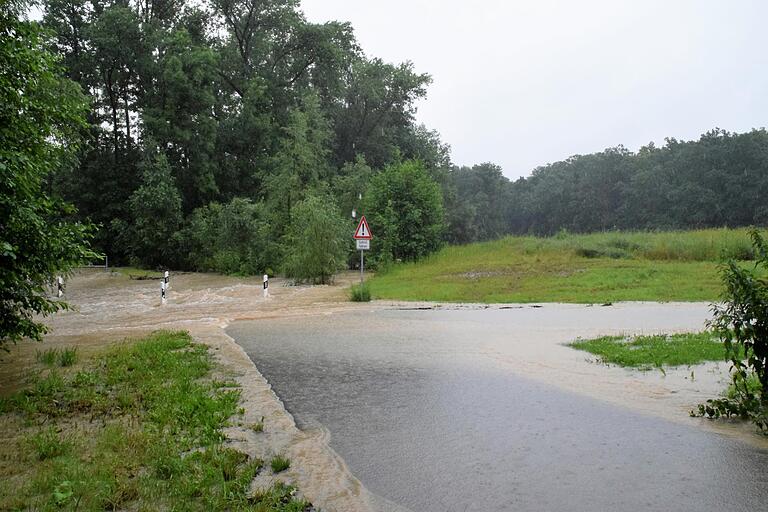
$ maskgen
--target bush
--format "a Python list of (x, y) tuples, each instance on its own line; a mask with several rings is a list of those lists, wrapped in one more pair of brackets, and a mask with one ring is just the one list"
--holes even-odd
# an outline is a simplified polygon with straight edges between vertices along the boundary
[(722, 305), (713, 305), (714, 316), (711, 325), (723, 341), (732, 365), (731, 371), (732, 385), (728, 396), (720, 399), (709, 400), (698, 407), (698, 413), (707, 417), (736, 416), (751, 420), (762, 430), (768, 434), (768, 280), (765, 275), (768, 270), (768, 249), (762, 236), (757, 230), (751, 230), (751, 235), (756, 261), (754, 269), (744, 269), (731, 260), (722, 265), (721, 271), (725, 287)]

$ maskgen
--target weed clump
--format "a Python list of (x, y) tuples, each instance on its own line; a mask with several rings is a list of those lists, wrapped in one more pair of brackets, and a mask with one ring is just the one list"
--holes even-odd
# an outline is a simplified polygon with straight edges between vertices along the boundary
[(36, 353), (36, 361), (47, 366), (52, 366), (56, 365), (62, 367), (68, 367), (73, 365), (78, 361), (77, 347), (73, 348), (66, 348), (62, 349), (50, 348), (43, 351), (38, 350)]
[(54, 427), (49, 427), (27, 438), (28, 445), (36, 458), (41, 461), (58, 457), (66, 454), (70, 452), (73, 444), (66, 439), (62, 439)]
[(353, 302), (369, 302), (371, 299), (370, 287), (366, 283), (361, 285), (353, 285), (350, 290), (350, 300)]
[(286, 470), (290, 467), (290, 459), (287, 458), (281, 455), (276, 455), (278, 456), (273, 457), (270, 463), (271, 468), (274, 473), (279, 473)]

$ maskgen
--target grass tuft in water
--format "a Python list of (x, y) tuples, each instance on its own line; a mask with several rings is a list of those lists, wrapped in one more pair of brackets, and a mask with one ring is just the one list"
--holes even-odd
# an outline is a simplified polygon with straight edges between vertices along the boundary
[(290, 467), (290, 460), (282, 455), (277, 455), (271, 459), (270, 464), (273, 473), (279, 473), (286, 470)]
[(586, 340), (579, 340), (569, 344), (573, 348), (586, 351), (597, 356), (601, 362), (627, 367), (647, 368), (698, 364), (707, 361), (724, 361), (726, 356), (725, 348), (718, 338), (709, 332), (629, 337), (619, 336), (607, 336)]

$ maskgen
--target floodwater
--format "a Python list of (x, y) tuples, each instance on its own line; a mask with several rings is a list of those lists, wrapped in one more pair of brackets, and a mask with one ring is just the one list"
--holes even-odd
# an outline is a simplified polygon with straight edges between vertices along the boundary
[(371, 492), (412, 511), (509, 511), (763, 510), (768, 498), (768, 452), (741, 431), (720, 433), (707, 420), (687, 418), (686, 410), (723, 387), (724, 368), (711, 364), (667, 373), (630, 371), (596, 364), (583, 354), (562, 345), (578, 336), (701, 329), (709, 313), (706, 304), (625, 304), (608, 307), (548, 305), (541, 308), (424, 310), (368, 309), (328, 314), (234, 322), (226, 331), (244, 348), (303, 429), (321, 431), (330, 436), (330, 444)]

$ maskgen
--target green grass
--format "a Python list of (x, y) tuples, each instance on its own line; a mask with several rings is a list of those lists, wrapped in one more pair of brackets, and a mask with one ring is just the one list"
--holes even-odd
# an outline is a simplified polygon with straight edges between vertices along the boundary
[(586, 340), (579, 340), (569, 345), (576, 349), (586, 351), (597, 356), (601, 362), (627, 367), (644, 368), (698, 364), (707, 361), (724, 361), (726, 356), (724, 345), (710, 332), (628, 337), (620, 336), (607, 336)]
[(0, 400), (0, 420), (5, 431), (10, 433), (0, 465), (0, 510), (182, 510), (199, 511), (218, 510), (303, 511), (311, 507), (307, 502), (294, 499), (294, 488), (280, 483), (255, 496), (250, 494), (250, 482), (264, 468), (264, 462), (225, 446), (222, 428), (238, 412), (239, 390), (230, 383), (211, 379), (212, 361), (206, 346), (195, 344), (185, 332), (158, 332), (147, 338), (115, 348), (84, 365), (84, 369), (66, 368), (42, 371), (24, 391)]
[(369, 281), (372, 297), (379, 299), (496, 303), (513, 302), (529, 303), (534, 302), (602, 303), (621, 301), (712, 301), (718, 298), (722, 288), (717, 269), (721, 257), (732, 257), (747, 261), (754, 256), (746, 230), (713, 229), (696, 231), (655, 233), (630, 233), (614, 232), (584, 235), (559, 234), (553, 237), (509, 237), (495, 241), (459, 246), (450, 246), (419, 262), (399, 264)]

